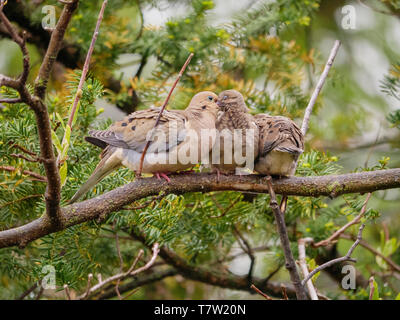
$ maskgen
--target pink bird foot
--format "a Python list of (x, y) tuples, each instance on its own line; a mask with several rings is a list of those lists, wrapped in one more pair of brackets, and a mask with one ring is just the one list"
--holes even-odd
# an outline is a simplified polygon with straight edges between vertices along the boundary
[(161, 180), (161, 176), (163, 178), (169, 183), (171, 182), (170, 178), (168, 177), (166, 173), (159, 172), (155, 172), (157, 173), (154, 173), (158, 180)]

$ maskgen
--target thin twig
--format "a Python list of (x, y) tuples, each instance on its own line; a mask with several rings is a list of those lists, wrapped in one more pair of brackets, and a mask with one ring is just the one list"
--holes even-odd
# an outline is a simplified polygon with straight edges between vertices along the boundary
[[(39, 181), (46, 182), (47, 180), (47, 178), (41, 175), (31, 171), (27, 170), (23, 170), (22, 173), (32, 177), (38, 180)], [(12, 166), (0, 166), (0, 170), (3, 170), (11, 172), (18, 171), (19, 169)]]
[(71, 294), (70, 296), (69, 286), (66, 284), (64, 284), (64, 290), (68, 300), (71, 300)]
[[(371, 252), (375, 255), (380, 257), (381, 258), (394, 270), (398, 272), (400, 272), (400, 266), (393, 261), (393, 260), (386, 256), (382, 254), (382, 253), (375, 249), (364, 240), (361, 240), (358, 244)], [(347, 234), (342, 234), (341, 233), (340, 238), (356, 241), (355, 237)]]
[[(69, 116), (67, 124), (71, 130), (79, 102), (82, 96), (82, 92), (83, 88), (89, 68), (90, 62), (94, 49), (95, 44), (98, 36), (101, 23), (103, 19), (104, 15), (105, 8), (109, 0), (104, 0), (101, 7), (98, 17), (95, 29), (93, 34), (88, 52), (86, 56), (85, 62), (82, 71), (81, 76), (78, 87), (76, 92), (71, 110)], [(61, 160), (65, 160), (60, 158), (61, 155), (59, 153), (57, 160), (58, 164)], [(63, 138), (63, 145), (66, 140), (66, 132)]]
[(24, 155), (20, 154), (15, 154), (13, 153), (9, 155), (12, 157), (13, 157), (25, 160), (29, 162), (38, 162), (41, 160), (37, 159), (30, 158)]
[(9, 205), (19, 202), (27, 200), (33, 198), (41, 197), (44, 195), (42, 194), (32, 194), (21, 198), (11, 201), (5, 203), (0, 206), (0, 210), (1, 209)]
[(259, 289), (253, 284), (252, 283), (251, 288), (254, 290), (259, 294), (265, 298), (267, 300), (273, 300), (272, 298), (263, 292)]
[(352, 258), (351, 259), (351, 255), (355, 249), (362, 239), (362, 232), (365, 226), (365, 224), (361, 224), (357, 237), (357, 239), (348, 251), (346, 255), (342, 257), (328, 261), (328, 262), (316, 268), (311, 272), (308, 275), (302, 282), (302, 286), (303, 285), (314, 276), (314, 275), (322, 270), (327, 268), (337, 263), (348, 261), (356, 262), (356, 260)]
[(34, 284), (18, 297), (16, 300), (22, 300), (32, 292), (38, 287), (38, 283), (40, 282), (35, 282)]
[(101, 7), (98, 17), (95, 29), (93, 34), (88, 52), (86, 56), (85, 62), (83, 67), (81, 76), (80, 80), (74, 100), (71, 112), (67, 124), (71, 127), (78, 103), (82, 95), (82, 90), (89, 68), (90, 62), (96, 41), (98, 36), (101, 23), (103, 19), (105, 8), (109, 0), (104, 0)]
[(16, 143), (15, 143), (12, 141), (9, 142), (10, 148), (16, 148), (27, 154), (32, 155), (30, 156), (38, 157), (38, 155), (34, 152), (29, 150), (24, 147), (21, 146)]
[(255, 256), (252, 248), (248, 241), (245, 238), (240, 232), (234, 224), (233, 229), (234, 233), (237, 237), (238, 242), (239, 244), (242, 248), (244, 252), (246, 252), (249, 257), (250, 261), (250, 265), (247, 278), (250, 284), (252, 282), (252, 278), (255, 261)]
[[(194, 54), (192, 53), (191, 53), (184, 64), (179, 73), (178, 76), (170, 90), (161, 108), (158, 116), (156, 119), (153, 129), (154, 130), (157, 126), (160, 120), (162, 114), (171, 97), (172, 93), (183, 75), (184, 72), (191, 60)], [(139, 169), (136, 173), (136, 177), (141, 177), (141, 175), (143, 167), (143, 163), (145, 155), (149, 146), (152, 140), (148, 140), (145, 146), (141, 156), (140, 162)]]
[(281, 286), (283, 298), (285, 300), (289, 300), (287, 293), (286, 287), (282, 282)]
[(309, 103), (306, 108), (301, 129), (302, 132), (304, 136), (305, 136), (308, 130), (309, 122), (312, 111), (318, 96), (323, 86), (328, 75), (329, 71), (333, 64), (334, 60), (336, 56), (341, 43), (340, 42), (339, 40), (336, 40), (332, 49), (331, 50), (330, 55), (323, 71), (320, 77), (309, 102)]
[(121, 299), (124, 300), (125, 300), (131, 296), (139, 290), (142, 288), (139, 287), (134, 289), (130, 292), (126, 295), (126, 296)]
[(221, 212), (222, 213), (218, 216), (211, 216), (208, 218), (221, 218), (225, 216), (240, 200), (241, 199), (241, 195), (239, 195), (237, 199), (236, 198), (233, 202), (232, 201), (228, 207), (224, 208), (219, 205), (218, 201), (215, 200), (213, 196), (211, 196), (216, 204), (219, 208)]
[(122, 272), (108, 278), (91, 287), (87, 294), (79, 296), (78, 300), (86, 299), (90, 297), (94, 293), (105, 286), (113, 282), (127, 277), (136, 275), (152, 267), (158, 255), (159, 251), (159, 244), (155, 243), (152, 248), (153, 254), (151, 258), (144, 266), (139, 268), (135, 270), (134, 269), (137, 263), (143, 254), (143, 250), (140, 250), (138, 255), (134, 261), (132, 265), (127, 272)]
[(91, 273), (89, 273), (88, 276), (87, 287), (84, 295), (83, 298), (84, 300), (89, 294), (90, 289), (91, 287), (91, 282), (93, 278), (93, 274)]
[(295, 288), (296, 294), (298, 300), (308, 300), (308, 298), (305, 290), (301, 283), (300, 277), (297, 271), (295, 261), (290, 247), (290, 243), (284, 219), (284, 217), (281, 212), (276, 199), (275, 193), (273, 189), (270, 175), (266, 179), (268, 187), (270, 196), (270, 206), (274, 214), (276, 223), (278, 227), (278, 231), (283, 249), (285, 257), (286, 262), (285, 267), (289, 272), (291, 280)]
[(359, 215), (356, 216), (353, 220), (349, 222), (334, 233), (328, 238), (317, 243), (312, 245), (315, 248), (322, 246), (326, 246), (330, 244), (335, 240), (340, 237), (340, 235), (344, 233), (349, 227), (355, 224), (359, 223), (360, 219), (362, 218), (366, 211), (368, 202), (372, 194), (373, 193), (368, 193), (365, 201)]
[[(120, 264), (120, 271), (122, 274), (123, 270), (123, 260), (122, 255), (120, 249), (119, 242), (119, 238), (118, 231), (116, 231), (115, 234), (116, 247), (119, 260)], [(119, 287), (120, 279), (118, 279), (116, 284), (115, 289), (119, 299), (121, 300), (121, 296), (119, 291)], [(113, 228), (114, 230), (114, 225)]]
[(20, 98), (0, 98), (0, 103), (5, 103), (10, 104), (21, 103), (22, 101), (22, 99)]
[[(303, 120), (301, 130), (304, 137), (308, 130), (310, 118), (314, 106), (318, 96), (323, 86), (328, 75), (330, 69), (333, 64), (334, 60), (336, 56), (341, 43), (339, 40), (336, 40), (332, 49), (331, 50), (328, 60), (323, 71), (313, 92), (309, 102), (306, 108)], [(281, 213), (285, 214), (288, 199), (286, 195), (284, 195), (281, 200), (280, 207)], [(297, 168), (297, 160), (295, 166)]]

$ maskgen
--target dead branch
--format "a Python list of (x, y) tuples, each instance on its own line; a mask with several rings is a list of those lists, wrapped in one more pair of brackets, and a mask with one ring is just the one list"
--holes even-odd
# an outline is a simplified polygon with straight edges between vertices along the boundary
[(106, 279), (91, 287), (88, 284), (88, 288), (85, 293), (77, 298), (79, 300), (87, 299), (92, 295), (105, 286), (115, 281), (121, 280), (128, 277), (134, 276), (144, 271), (149, 269), (154, 263), (158, 255), (159, 251), (159, 246), (156, 242), (152, 247), (153, 254), (151, 258), (144, 266), (134, 270), (135, 267), (140, 258), (144, 251), (140, 251), (137, 257), (134, 261), (132, 265), (127, 272), (119, 273)]
[(357, 239), (348, 251), (346, 255), (342, 257), (329, 261), (326, 263), (316, 268), (311, 272), (308, 275), (302, 282), (302, 286), (303, 285), (309, 280), (317, 273), (324, 269), (333, 265), (334, 264), (346, 261), (349, 261), (356, 262), (356, 260), (350, 257), (352, 253), (362, 239), (362, 232), (366, 224), (362, 224), (359, 229)]
[(273, 300), (272, 298), (263, 292), (259, 289), (253, 284), (252, 283), (251, 288), (254, 290), (259, 294), (265, 298), (267, 300)]
[[(310, 238), (303, 238), (298, 240), (299, 261), (300, 268), (302, 271), (304, 279), (308, 277), (309, 272), (306, 260), (306, 244), (308, 243), (312, 243), (314, 239)], [(306, 283), (308, 290), (309, 294), (311, 298), (311, 300), (318, 300), (318, 296), (311, 279)]]
[[(400, 266), (393, 261), (393, 260), (388, 257), (384, 255), (374, 248), (364, 240), (361, 240), (358, 244), (371, 252), (375, 255), (380, 257), (381, 258), (394, 270), (398, 272), (400, 272)], [(341, 234), (339, 238), (355, 241), (356, 237), (346, 234)]]
[(312, 111), (318, 96), (323, 86), (328, 75), (329, 71), (333, 64), (334, 60), (336, 56), (341, 43), (340, 42), (339, 40), (336, 40), (332, 49), (331, 50), (330, 55), (323, 71), (319, 79), (316, 87), (312, 95), (308, 105), (306, 108), (305, 114), (304, 116), (302, 125), (301, 130), (304, 136), (305, 136), (308, 130), (309, 122)]
[(342, 234), (351, 226), (358, 223), (364, 215), (366, 211), (367, 205), (372, 193), (368, 193), (365, 201), (359, 215), (351, 221), (349, 222), (338, 230), (328, 238), (317, 243), (311, 245), (315, 248), (322, 246), (326, 246), (330, 244), (335, 240), (340, 237), (341, 233)]

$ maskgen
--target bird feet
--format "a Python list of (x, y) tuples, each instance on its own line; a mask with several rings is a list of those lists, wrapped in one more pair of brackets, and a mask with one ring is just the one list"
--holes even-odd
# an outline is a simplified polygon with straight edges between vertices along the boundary
[(170, 183), (171, 181), (167, 174), (168, 173), (157, 172), (153, 174), (158, 178), (156, 179), (161, 180), (161, 177), (165, 179), (168, 182), (166, 183)]

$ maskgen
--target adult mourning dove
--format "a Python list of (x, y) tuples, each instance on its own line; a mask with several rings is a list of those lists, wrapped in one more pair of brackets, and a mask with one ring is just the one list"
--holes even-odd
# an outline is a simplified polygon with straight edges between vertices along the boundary
[(217, 103), (220, 109), (216, 123), (216, 128), (219, 136), (212, 150), (211, 161), (211, 168), (218, 173), (234, 173), (237, 168), (246, 167), (250, 167), (254, 165), (254, 160), (257, 156), (258, 150), (258, 139), (259, 135), (258, 128), (253, 118), (248, 112), (249, 110), (246, 105), (243, 97), (240, 92), (233, 90), (226, 90), (219, 94)]
[(122, 165), (134, 171), (139, 170), (141, 156), (146, 144), (150, 140), (151, 142), (144, 158), (142, 172), (155, 174), (158, 178), (162, 177), (170, 181), (166, 174), (190, 168), (197, 164), (201, 158), (201, 153), (206, 146), (207, 157), (215, 141), (204, 141), (211, 137), (202, 138), (200, 133), (204, 130), (215, 130), (215, 122), (218, 111), (217, 96), (214, 92), (205, 91), (195, 95), (185, 110), (164, 110), (158, 125), (154, 130), (155, 123), (161, 108), (153, 108), (146, 110), (137, 111), (127, 116), (122, 120), (115, 123), (107, 130), (91, 130), (85, 140), (104, 149), (100, 156), (101, 160), (92, 174), (71, 199), (70, 204), (78, 199), (108, 174)]
[(295, 171), (295, 165), (299, 156), (304, 150), (304, 137), (299, 127), (290, 119), (282, 116), (270, 116), (266, 114), (256, 114), (254, 118), (259, 128), (259, 132), (260, 136), (259, 141), (259, 156), (255, 164), (255, 171), (262, 174), (268, 175), (289, 176), (294, 175)]

